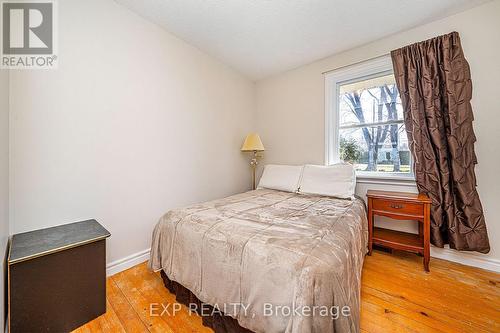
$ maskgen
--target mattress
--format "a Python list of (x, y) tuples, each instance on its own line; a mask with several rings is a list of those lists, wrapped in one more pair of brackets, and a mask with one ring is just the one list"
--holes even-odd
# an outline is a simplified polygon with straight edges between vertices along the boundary
[(227, 315), (236, 319), (241, 326), (255, 332), (277, 333), (282, 332), (301, 333), (308, 332), (359, 332), (361, 270), (367, 249), (368, 229), (364, 203), (361, 199), (346, 200), (314, 195), (307, 195), (263, 189), (259, 189), (216, 200), (169, 211), (160, 220), (154, 229), (151, 249), (150, 268), (156, 271), (163, 270), (167, 277), (190, 290), (198, 299), (219, 309)]

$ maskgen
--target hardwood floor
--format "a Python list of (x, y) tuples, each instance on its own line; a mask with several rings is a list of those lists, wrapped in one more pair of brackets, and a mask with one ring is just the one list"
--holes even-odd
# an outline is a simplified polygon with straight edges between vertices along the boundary
[[(363, 270), (362, 289), (361, 332), (500, 332), (500, 274), (432, 258), (431, 263), (431, 273), (425, 273), (422, 268), (421, 258), (414, 255), (396, 252), (392, 255), (374, 250), (372, 257), (366, 257)], [(175, 302), (175, 297), (166, 290), (159, 274), (149, 272), (145, 263), (107, 278), (107, 313), (74, 331), (79, 333), (112, 332), (213, 332), (202, 325), (200, 316), (191, 315), (185, 306), (175, 315), (150, 316), (150, 304), (162, 304), (172, 306)], [(161, 306), (156, 313), (162, 312)]]

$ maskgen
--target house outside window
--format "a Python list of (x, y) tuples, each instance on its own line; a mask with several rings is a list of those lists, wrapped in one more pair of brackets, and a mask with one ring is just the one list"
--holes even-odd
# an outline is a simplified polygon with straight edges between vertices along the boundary
[(413, 165), (404, 123), (401, 101), (395, 81), (391, 60), (389, 56), (383, 56), (372, 60), (341, 68), (326, 74), (325, 79), (325, 106), (326, 132), (325, 152), (327, 164), (332, 164), (344, 161), (352, 163), (356, 169), (358, 177), (377, 178), (414, 179)]

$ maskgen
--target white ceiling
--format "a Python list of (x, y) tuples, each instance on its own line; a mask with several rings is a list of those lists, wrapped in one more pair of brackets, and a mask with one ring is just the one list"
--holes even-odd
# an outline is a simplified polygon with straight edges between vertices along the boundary
[(429, 22), (476, 6), (489, 0), (115, 0), (159, 25), (180, 38), (245, 74), (255, 80), (311, 62), (409, 28)]

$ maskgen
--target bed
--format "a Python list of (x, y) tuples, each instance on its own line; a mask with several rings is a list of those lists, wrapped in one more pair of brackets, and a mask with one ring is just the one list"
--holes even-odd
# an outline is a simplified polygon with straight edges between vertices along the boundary
[(309, 195), (266, 189), (258, 189), (225, 198), (170, 211), (161, 218), (153, 232), (150, 265), (151, 270), (161, 271), (166, 285), (170, 290), (188, 292), (184, 304), (189, 300), (211, 305), (222, 311), (237, 327), (233, 328), (216, 329), (216, 331), (255, 332), (275, 333), (282, 332), (298, 333), (311, 332), (359, 332), (361, 270), (367, 249), (368, 229), (364, 202), (359, 199), (348, 200), (316, 195)]

